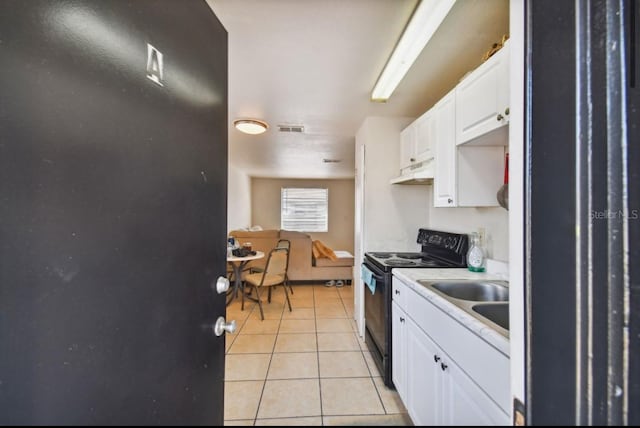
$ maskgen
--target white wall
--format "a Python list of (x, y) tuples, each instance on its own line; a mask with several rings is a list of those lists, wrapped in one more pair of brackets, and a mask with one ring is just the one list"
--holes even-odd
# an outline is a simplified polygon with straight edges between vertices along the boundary
[[(392, 185), (389, 181), (399, 175), (400, 132), (415, 118), (395, 118), (367, 117), (356, 134), (356, 187), (355, 196), (356, 230), (354, 239), (355, 255), (354, 284), (360, 285), (360, 266), (365, 252), (378, 251), (417, 251), (419, 247), (416, 242), (419, 228), (428, 226), (429, 201), (425, 196), (425, 185)], [(364, 334), (364, 302), (363, 287), (357, 285), (354, 290), (354, 316), (357, 322), (360, 335)]]
[(510, 69), (510, 105), (511, 117), (509, 127), (510, 137), (509, 186), (509, 193), (510, 261), (510, 346), (511, 380), (512, 395), (525, 403), (525, 331), (524, 310), (525, 306), (524, 289), (524, 248), (523, 243), (525, 239), (523, 219), (524, 201), (523, 191), (524, 187), (524, 95), (524, 22), (525, 12), (522, 0), (510, 0), (510, 9), (511, 60)]
[(400, 131), (413, 121), (413, 118), (394, 118), (368, 117), (356, 135), (356, 150), (361, 143), (365, 145), (364, 186), (364, 201), (363, 248), (364, 252), (377, 251), (415, 251), (419, 249), (416, 240), (419, 228), (427, 226), (429, 213), (429, 201), (425, 196), (426, 185), (391, 185), (390, 180), (398, 176), (400, 172), (399, 163)]
[(228, 203), (227, 207), (228, 215), (228, 231), (251, 226), (251, 180), (249, 176), (241, 170), (229, 164), (228, 175)]
[(334, 250), (344, 250), (353, 253), (354, 227), (354, 179), (309, 179), (265, 178), (253, 177), (251, 181), (252, 203), (252, 225), (259, 225), (265, 229), (280, 229), (281, 223), (281, 189), (290, 187), (297, 188), (328, 188), (328, 232), (307, 232), (313, 240), (319, 240)]
[(485, 208), (439, 208), (433, 207), (433, 186), (428, 186), (427, 192), (430, 203), (429, 220), (429, 228), (451, 232), (469, 234), (481, 227), (485, 229), (485, 246), (487, 250), (487, 258), (509, 262), (509, 215), (508, 211), (501, 207)]

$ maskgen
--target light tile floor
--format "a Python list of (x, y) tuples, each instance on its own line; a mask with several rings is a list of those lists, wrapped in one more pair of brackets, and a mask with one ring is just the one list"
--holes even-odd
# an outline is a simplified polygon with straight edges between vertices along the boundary
[(245, 310), (241, 312), (239, 298), (227, 307), (227, 320), (236, 320), (238, 327), (236, 333), (226, 335), (225, 406), (225, 425), (412, 425), (396, 391), (386, 387), (364, 342), (358, 337), (353, 319), (353, 286), (331, 287), (319, 285), (294, 285), (294, 293), (291, 297), (292, 313), (286, 308), (282, 286), (274, 289), (271, 303), (266, 303), (266, 292), (263, 298), (265, 321), (261, 320), (257, 304), (245, 301)]

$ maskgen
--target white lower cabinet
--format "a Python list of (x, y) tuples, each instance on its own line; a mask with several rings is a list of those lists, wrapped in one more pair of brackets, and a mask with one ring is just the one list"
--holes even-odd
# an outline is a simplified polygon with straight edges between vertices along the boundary
[[(426, 300), (394, 277), (394, 290), (398, 290), (404, 298), (392, 301), (392, 367), (394, 384), (415, 425), (510, 425), (509, 417), (496, 401), (486, 391), (493, 391), (492, 384), (485, 385), (486, 390), (481, 387), (486, 381), (480, 378), (476, 381), (438, 344), (428, 332), (432, 329), (447, 329), (443, 323), (423, 325), (424, 309), (440, 311)], [(469, 342), (468, 358), (484, 358), (484, 353)], [(454, 340), (464, 338), (464, 334), (448, 328), (446, 332), (438, 331), (436, 336), (444, 334)], [(420, 314), (412, 314), (412, 302), (422, 301), (426, 304)], [(508, 367), (502, 365), (499, 371), (490, 375), (500, 379)], [(493, 364), (485, 360), (486, 370), (492, 370)], [(471, 374), (476, 371), (475, 367), (468, 366)]]
[(446, 363), (447, 367), (444, 374), (445, 381), (444, 394), (449, 397), (445, 405), (444, 414), (444, 425), (465, 425), (469, 426), (478, 425), (510, 425), (509, 417), (490, 399), (488, 395), (473, 382), (455, 363)]
[(406, 314), (398, 305), (395, 301), (392, 301), (392, 379), (395, 387), (403, 402), (407, 402), (406, 378), (407, 374), (407, 342), (406, 333), (407, 329)]
[(438, 372), (439, 367), (433, 359), (438, 353), (438, 348), (409, 318), (407, 330), (407, 393), (406, 407), (415, 425), (444, 425), (443, 416), (443, 403), (448, 398), (443, 395), (444, 391), (443, 375)]

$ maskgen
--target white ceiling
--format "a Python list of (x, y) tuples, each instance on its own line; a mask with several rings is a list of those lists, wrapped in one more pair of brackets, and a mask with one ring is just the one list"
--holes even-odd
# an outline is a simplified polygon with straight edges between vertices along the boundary
[[(357, 130), (366, 116), (419, 116), (456, 85), (460, 78), (480, 64), (482, 55), (508, 31), (508, 0), (458, 0), (443, 23), (386, 104), (370, 102), (370, 93), (415, 7), (418, 0), (206, 0), (229, 33), (229, 162), (249, 175), (259, 177), (313, 178), (342, 178), (354, 176), (354, 143)], [(245, 135), (234, 129), (231, 122), (238, 118), (257, 118), (270, 123), (270, 129), (262, 135)], [(278, 124), (305, 125), (305, 134), (287, 134), (278, 132)], [(341, 163), (323, 163), (323, 158), (341, 159)]]

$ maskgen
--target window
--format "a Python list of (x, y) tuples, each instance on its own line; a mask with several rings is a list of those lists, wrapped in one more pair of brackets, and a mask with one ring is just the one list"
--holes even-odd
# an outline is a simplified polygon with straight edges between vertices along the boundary
[(328, 189), (324, 188), (281, 188), (281, 229), (294, 231), (309, 232), (328, 232)]

